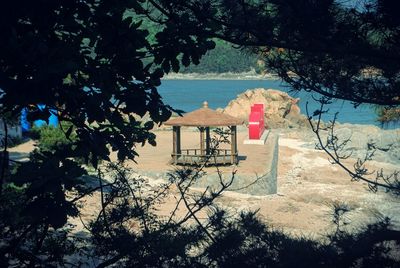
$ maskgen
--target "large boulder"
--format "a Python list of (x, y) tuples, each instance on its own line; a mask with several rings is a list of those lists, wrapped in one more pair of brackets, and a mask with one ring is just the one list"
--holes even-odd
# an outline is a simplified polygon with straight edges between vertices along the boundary
[(293, 98), (286, 93), (281, 91), (272, 89), (257, 88), (255, 89), (248, 90), (243, 93), (238, 95), (236, 99), (232, 100), (221, 112), (243, 119), (247, 122), (251, 107), (255, 103), (263, 103), (265, 108), (265, 122), (268, 128), (298, 128), (307, 126), (307, 120), (305, 116), (300, 113), (300, 109), (297, 104), (299, 100), (298, 98)]

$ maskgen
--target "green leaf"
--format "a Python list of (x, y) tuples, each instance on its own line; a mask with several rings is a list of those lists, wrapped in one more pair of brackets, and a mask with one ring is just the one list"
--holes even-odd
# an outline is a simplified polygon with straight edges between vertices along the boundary
[(186, 54), (183, 54), (182, 58), (182, 62), (183, 66), (184, 66), (186, 67), (190, 65), (190, 59), (189, 55), (185, 53)]
[(67, 130), (65, 133), (66, 137), (69, 138), (71, 134), (73, 129), (73, 125), (71, 125)]
[(180, 68), (179, 61), (175, 58), (171, 60), (172, 70), (176, 73), (178, 73)]
[(149, 121), (145, 123), (143, 127), (144, 127), (145, 130), (151, 130), (154, 126), (154, 122), (153, 121)]
[(169, 73), (170, 71), (170, 64), (168, 60), (164, 60), (161, 66), (162, 66), (163, 69), (165, 73)]

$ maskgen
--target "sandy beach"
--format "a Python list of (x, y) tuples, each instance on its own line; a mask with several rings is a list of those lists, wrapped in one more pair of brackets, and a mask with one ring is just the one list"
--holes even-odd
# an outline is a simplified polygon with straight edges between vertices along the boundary
[[(375, 193), (369, 191), (366, 183), (358, 182), (352, 182), (348, 174), (339, 167), (331, 164), (323, 152), (309, 148), (310, 140), (304, 140), (297, 131), (281, 131), (279, 135), (279, 155), (277, 180), (278, 184), (278, 190), (277, 194), (262, 196), (257, 196), (229, 191), (216, 201), (234, 215), (242, 210), (258, 211), (258, 216), (274, 228), (281, 229), (295, 235), (307, 234), (316, 237), (321, 237), (332, 231), (334, 227), (331, 221), (332, 206), (336, 202), (347, 204), (351, 209), (346, 218), (347, 228), (356, 229), (379, 218), (386, 216), (391, 217), (394, 225), (399, 229), (400, 223), (400, 200), (382, 191)], [(158, 173), (173, 168), (169, 163), (171, 146), (171, 133), (167, 130), (159, 130), (154, 132), (157, 136), (157, 147), (148, 145), (136, 148), (140, 156), (137, 160), (138, 165), (131, 161), (126, 165), (139, 170), (153, 170)], [(85, 223), (89, 222), (99, 209), (99, 194), (95, 193), (83, 202), (82, 218)], [(172, 189), (166, 203), (160, 206), (159, 215), (168, 217), (176, 202), (176, 192)], [(34, 148), (34, 143), (30, 141), (11, 149), (12, 153), (18, 153), (24, 155)], [(249, 161), (261, 157), (262, 152), (257, 151), (257, 147), (253, 150), (239, 147), (240, 153), (247, 156)], [(388, 172), (397, 169), (396, 165), (383, 162), (371, 162), (370, 166), (377, 169), (383, 167)], [(261, 171), (262, 167), (254, 164), (250, 164), (244, 167), (248, 172)], [(192, 131), (191, 136), (189, 132), (184, 141), (198, 142), (192, 136), (198, 134)], [(162, 180), (152, 177), (147, 177), (151, 184), (157, 186)], [(350, 167), (357, 160), (349, 158), (344, 162)], [(232, 167), (224, 167), (225, 174), (232, 171)], [(71, 219), (76, 225), (81, 225), (80, 219)], [(186, 212), (184, 208), (180, 208), (178, 217)], [(245, 134), (245, 129), (238, 133), (242, 138)], [(155, 157), (158, 161), (148, 161)]]
[[(228, 191), (217, 201), (234, 214), (244, 210), (258, 211), (258, 215), (267, 223), (274, 227), (296, 235), (306, 234), (313, 236), (322, 237), (334, 229), (331, 219), (332, 208), (334, 203), (340, 203), (347, 204), (351, 209), (346, 218), (347, 222), (347, 228), (358, 229), (367, 223), (371, 223), (384, 216), (390, 216), (394, 224), (400, 227), (400, 200), (382, 191), (375, 193), (369, 191), (367, 184), (362, 182), (353, 182), (348, 174), (341, 168), (330, 163), (325, 153), (318, 150), (308, 148), (309, 141), (303, 140), (295, 131), (280, 134), (279, 147), (278, 176), (277, 175), (278, 189), (277, 194), (261, 196), (256, 196)], [(170, 150), (171, 144), (171, 134), (167, 131), (161, 131), (156, 134), (158, 141), (157, 152), (162, 152)], [(374, 161), (370, 163), (371, 170), (383, 167), (388, 172), (396, 170), (397, 165)], [(250, 150), (241, 153), (248, 155), (249, 159), (260, 157), (259, 152)], [(152, 149), (145, 146), (137, 151), (146, 157), (152, 157), (148, 154)], [(345, 165), (352, 166), (356, 160), (349, 158), (345, 161)], [(174, 205), (168, 203), (162, 215), (169, 216), (168, 208)], [(153, 168), (158, 167), (161, 163), (153, 162)], [(249, 166), (244, 170), (249, 171), (256, 166)], [(232, 168), (227, 167), (224, 172), (229, 172)], [(243, 136), (245, 131), (238, 133)], [(169, 158), (168, 153), (165, 160)], [(173, 197), (169, 200), (173, 202)]]

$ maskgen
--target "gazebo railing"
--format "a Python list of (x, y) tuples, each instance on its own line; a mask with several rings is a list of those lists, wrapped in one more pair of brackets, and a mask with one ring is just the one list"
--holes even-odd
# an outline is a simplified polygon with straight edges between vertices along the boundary
[(233, 164), (237, 163), (238, 156), (237, 153), (232, 153), (231, 149), (211, 149), (208, 153), (204, 150), (198, 149), (181, 149), (180, 153), (173, 154), (171, 155), (174, 160), (174, 164), (192, 165), (196, 165), (205, 163), (211, 165), (219, 164), (217, 165)]

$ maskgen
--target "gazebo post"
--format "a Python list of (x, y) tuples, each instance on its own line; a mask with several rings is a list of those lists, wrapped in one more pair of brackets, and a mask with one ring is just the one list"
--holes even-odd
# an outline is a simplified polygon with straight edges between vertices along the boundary
[(177, 164), (177, 126), (173, 126), (173, 148), (172, 152), (173, 160), (174, 164)]
[(181, 139), (180, 130), (180, 126), (173, 126), (173, 160), (174, 164), (177, 164), (178, 162), (178, 155), (182, 154), (181, 153)]
[(232, 126), (230, 127), (231, 133), (231, 164), (236, 164), (237, 162), (237, 131), (236, 126)]
[(204, 132), (205, 128), (203, 127), (199, 127), (200, 133), (200, 154), (202, 158), (205, 154), (205, 149), (204, 146), (205, 148), (204, 144), (205, 146), (204, 140), (205, 142), (204, 136)]
[(176, 148), (178, 156), (179, 155), (181, 155), (181, 127), (179, 126), (177, 126), (177, 134), (176, 132), (177, 138), (177, 148)]
[(210, 127), (207, 127), (205, 128), (206, 132), (206, 154), (207, 156), (210, 155)]

